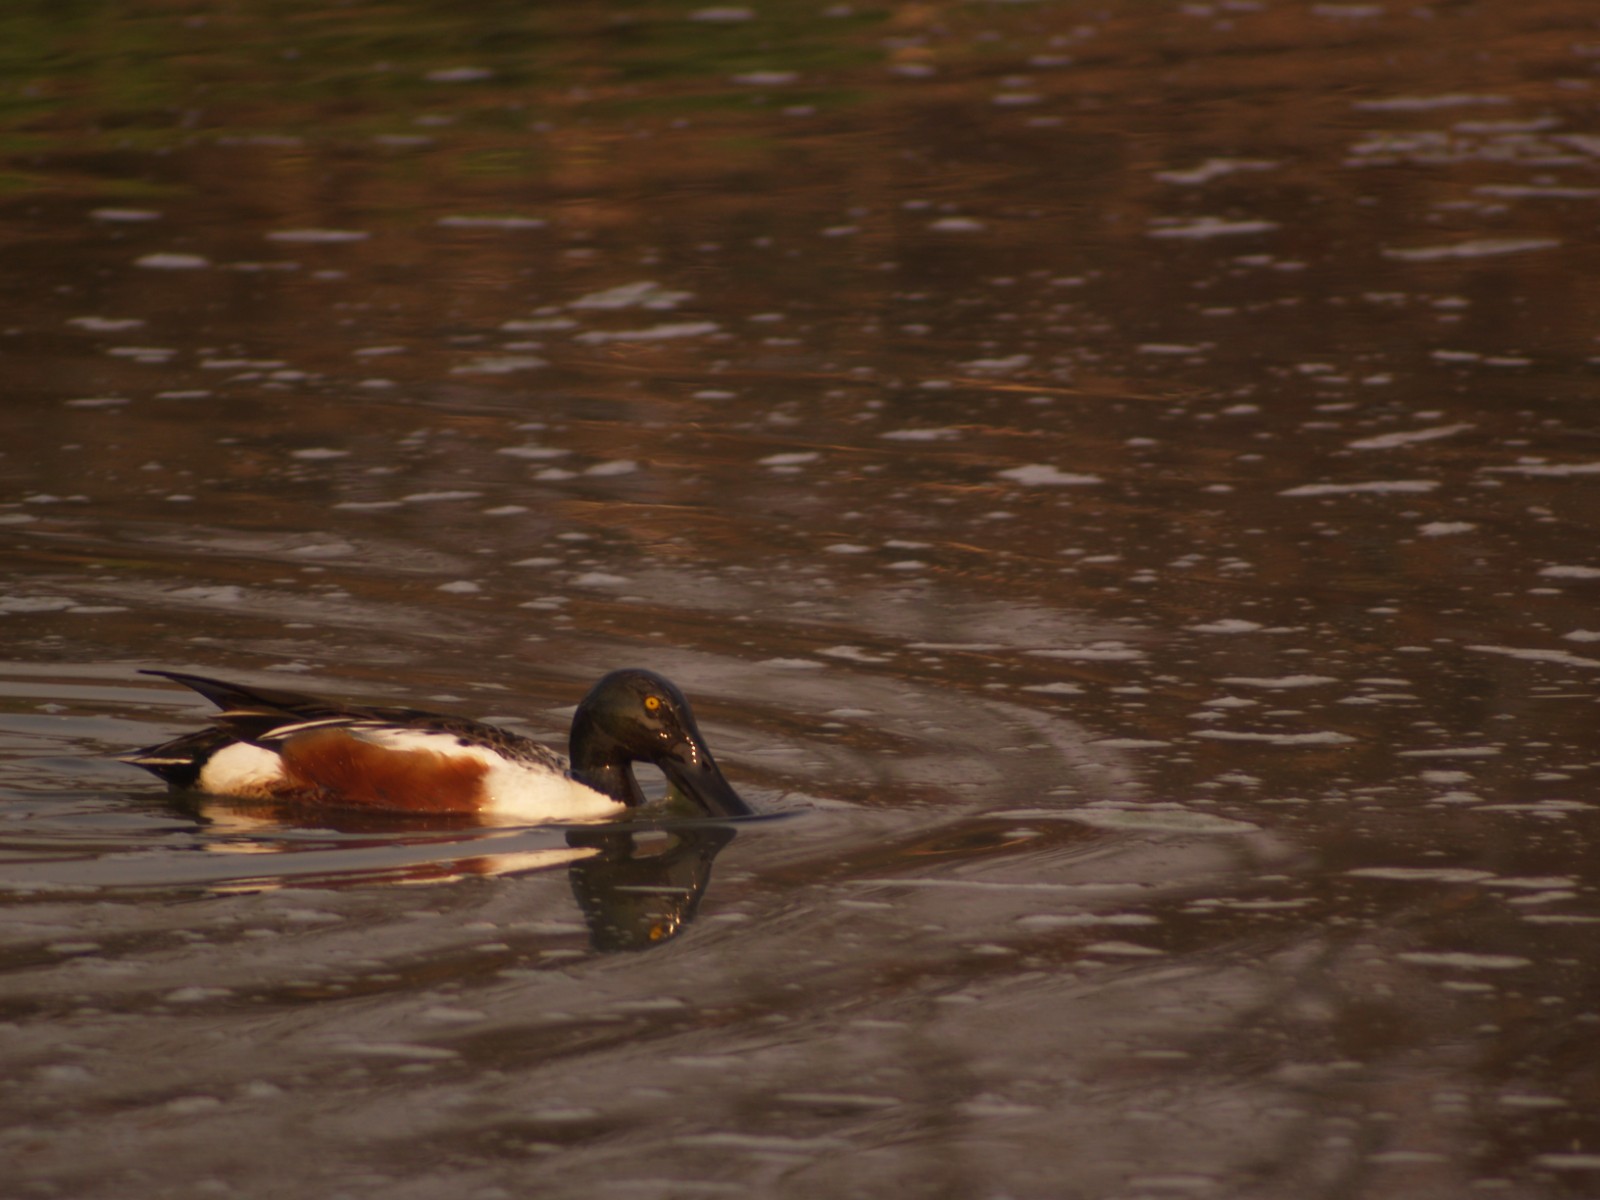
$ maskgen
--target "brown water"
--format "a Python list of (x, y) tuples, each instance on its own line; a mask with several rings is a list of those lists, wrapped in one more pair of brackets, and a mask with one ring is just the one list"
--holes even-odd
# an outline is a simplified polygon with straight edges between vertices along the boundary
[[(134, 1197), (1567, 1197), (1600, 1190), (1600, 857), (1595, 816), (1600, 334), (1600, 15), (1588, 1), (1143, 4), (377, 5), (15, 5), (0, 19), (5, 403), (0, 409), (0, 1150), (8, 1196)], [(629, 663), (661, 669), (686, 690), (729, 777), (772, 821), (583, 833), (328, 821), (180, 800), (108, 756), (195, 725), (195, 699), (134, 672), (155, 665), (489, 717), (560, 743), (571, 706), (599, 673)]]

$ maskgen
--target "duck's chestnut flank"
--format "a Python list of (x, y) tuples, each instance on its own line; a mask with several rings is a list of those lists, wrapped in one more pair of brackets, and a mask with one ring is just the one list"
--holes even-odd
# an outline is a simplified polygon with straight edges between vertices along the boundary
[(339, 808), (422, 813), (473, 813), (504, 820), (584, 820), (613, 815), (645, 800), (633, 771), (634, 762), (655, 763), (682, 794), (712, 816), (739, 816), (753, 812), (723, 777), (699, 731), (686, 698), (668, 679), (638, 668), (611, 672), (592, 687), (574, 714), (569, 742), (570, 762), (539, 743), (480, 722), (408, 708), (344, 705), (288, 691), (252, 687), (179, 672), (146, 671), (192, 688), (219, 706), (210, 726), (121, 758), (162, 778), (174, 788)]

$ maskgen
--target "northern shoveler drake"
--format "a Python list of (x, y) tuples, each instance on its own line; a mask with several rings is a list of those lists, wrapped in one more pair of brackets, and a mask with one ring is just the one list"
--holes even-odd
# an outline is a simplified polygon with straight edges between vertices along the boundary
[(753, 812), (726, 781), (707, 748), (683, 694), (668, 680), (645, 669), (612, 671), (595, 684), (575, 711), (569, 738), (570, 762), (542, 744), (481, 722), (407, 708), (344, 705), (286, 691), (245, 686), (173, 671), (143, 671), (188, 686), (219, 707), (211, 726), (119, 758), (153, 772), (176, 790), (356, 810), (425, 813), (463, 813), (507, 821), (591, 820), (615, 815), (646, 801), (633, 770), (634, 762), (653, 762), (682, 793), (713, 817), (740, 816)]

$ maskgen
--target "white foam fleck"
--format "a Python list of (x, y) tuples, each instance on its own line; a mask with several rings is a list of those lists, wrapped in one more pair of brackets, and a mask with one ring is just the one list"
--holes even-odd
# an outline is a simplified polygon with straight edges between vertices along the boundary
[(414, 493), (401, 497), (401, 503), (428, 503), (453, 501), (479, 498), (483, 494), (479, 491), (465, 490), (440, 490)]
[(1543, 185), (1485, 184), (1473, 188), (1474, 193), (1501, 198), (1538, 198), (1583, 199), (1600, 197), (1600, 188), (1572, 186)]
[(1096, 802), (1079, 808), (1064, 809), (1054, 815), (1058, 819), (1102, 829), (1213, 835), (1238, 835), (1259, 832), (1260, 826), (1251, 823), (1193, 810), (1177, 804), (1157, 803), (1136, 805), (1113, 802)]
[(1388, 867), (1376, 866), (1348, 870), (1346, 874), (1355, 877), (1407, 882), (1473, 883), (1495, 878), (1492, 872), (1466, 868), (1437, 867), (1433, 868), (1409, 867)]
[(163, 270), (180, 270), (201, 269), (210, 266), (210, 260), (202, 255), (173, 252), (159, 252), (145, 255), (135, 260), (135, 265), (143, 268)]
[(782, 86), (796, 82), (800, 77), (799, 72), (791, 70), (759, 70), (737, 74), (732, 77), (732, 82), (746, 86), (767, 87)]
[(1231, 220), (1208, 216), (1189, 219), (1157, 219), (1171, 223), (1162, 223), (1147, 232), (1150, 237), (1168, 239), (1203, 240), (1218, 237), (1241, 236), (1269, 232), (1278, 228), (1278, 222), (1263, 219), (1249, 220)]
[(1312, 687), (1339, 682), (1335, 677), (1307, 674), (1275, 677), (1222, 677), (1218, 682), (1234, 685), (1277, 690)]
[(1458, 521), (1454, 522), (1441, 521), (1426, 523), (1418, 527), (1418, 531), (1422, 536), (1433, 537), (1447, 536), (1468, 533), (1477, 529), (1477, 524), (1470, 522)]
[(210, 1000), (233, 995), (232, 989), (224, 987), (185, 986), (168, 993), (162, 998), (168, 1003), (200, 1003)]
[(141, 346), (122, 346), (108, 348), (105, 352), (112, 357), (127, 358), (142, 364), (164, 364), (179, 353), (175, 349), (159, 347)]
[[(1072, 883), (959, 879), (942, 877), (914, 878), (901, 876), (884, 878), (866, 877), (849, 881), (850, 886), (861, 888), (896, 888), (1007, 893), (1070, 893), (1075, 894), (1116, 892), (1139, 888), (1144, 885), (1116, 882)], [(1013, 810), (989, 814), (995, 818), (1010, 819), (1063, 819), (1063, 813), (1055, 810)]]
[(1155, 178), (1163, 182), (1184, 186), (1201, 185), (1229, 175), (1241, 172), (1256, 172), (1276, 169), (1279, 164), (1275, 161), (1219, 158), (1211, 158), (1197, 166), (1184, 170), (1157, 171)]
[(1150, 957), (1165, 955), (1165, 951), (1152, 947), (1126, 941), (1112, 940), (1092, 943), (1082, 947), (1084, 953), (1134, 957)]
[(1385, 257), (1402, 261), (1420, 262), (1478, 258), (1552, 248), (1561, 244), (1557, 238), (1480, 238), (1445, 245), (1405, 248), (1386, 248), (1382, 252)]
[(1560, 902), (1578, 898), (1579, 892), (1575, 890), (1555, 890), (1510, 897), (1507, 902), (1512, 905), (1528, 907)]
[(848, 645), (837, 645), (816, 651), (821, 655), (859, 663), (880, 663), (889, 661), (888, 655), (874, 654), (860, 647)]
[(582, 344), (595, 345), (619, 342), (659, 341), (704, 336), (718, 332), (719, 326), (713, 321), (664, 323), (640, 329), (615, 331), (590, 331), (576, 335), (574, 340)]
[(570, 451), (565, 449), (548, 447), (529, 444), (520, 446), (498, 448), (496, 452), (501, 455), (532, 460), (545, 460), (569, 455)]
[(1552, 1096), (1528, 1093), (1504, 1093), (1496, 1098), (1497, 1103), (1506, 1107), (1535, 1109), (1546, 1108), (1570, 1108), (1570, 1103), (1563, 1099)]
[(49, 596), (0, 596), (0, 614), (9, 613), (32, 613), (65, 611), (74, 606), (75, 601), (65, 597)]
[(266, 359), (221, 358), (206, 358), (199, 363), (200, 368), (206, 370), (240, 370), (251, 371), (270, 370), (286, 366), (285, 360)]
[(1254, 632), (1265, 627), (1260, 623), (1244, 619), (1234, 618), (1225, 618), (1210, 622), (1188, 626), (1189, 631), (1218, 634), (1234, 634)]
[(544, 219), (518, 216), (479, 216), (464, 215), (442, 217), (437, 222), (440, 226), (450, 228), (510, 230), (543, 228), (548, 224)]
[(600, 478), (621, 476), (631, 474), (640, 469), (638, 464), (635, 460), (619, 459), (597, 463), (585, 468), (583, 472), (584, 476)]
[(692, 295), (686, 291), (673, 291), (654, 281), (638, 281), (586, 294), (571, 302), (568, 307), (573, 309), (606, 311), (636, 308), (655, 310), (668, 310), (676, 307)]
[(881, 439), (918, 442), (950, 440), (959, 436), (961, 432), (959, 428), (953, 427), (943, 427), (945, 428), (905, 429), (886, 431), (878, 435)]
[(1576, 565), (1553, 565), (1541, 569), (1538, 573), (1541, 577), (1584, 580), (1600, 578), (1600, 568)]
[(266, 234), (268, 240), (287, 243), (308, 244), (340, 244), (365, 240), (372, 235), (366, 231), (315, 228), (294, 229), (271, 231)]
[(1142, 651), (1118, 642), (1104, 642), (1085, 647), (1037, 649), (1025, 651), (1030, 656), (1075, 661), (1135, 661), (1145, 657)]
[(793, 452), (770, 455), (757, 460), (759, 465), (770, 467), (782, 467), (802, 465), (817, 461), (822, 456), (817, 452)]
[(1533, 662), (1545, 662), (1563, 665), (1600, 668), (1600, 660), (1584, 657), (1567, 651), (1554, 649), (1536, 649), (1478, 644), (1466, 646), (1466, 649), (1477, 652), (1497, 654)]
[(1002, 374), (1017, 371), (1028, 365), (1033, 356), (1023, 353), (1000, 358), (982, 358), (968, 361), (961, 364), (963, 369), (976, 374)]
[(218, 586), (192, 586), (173, 589), (165, 593), (168, 598), (217, 604), (240, 604), (247, 598), (248, 594), (244, 588), (236, 585), (220, 585)]
[(1265, 744), (1284, 746), (1319, 745), (1344, 745), (1353, 743), (1356, 738), (1334, 731), (1323, 731), (1293, 734), (1285, 734), (1216, 730), (1203, 730), (1195, 733), (1194, 737), (1214, 740), (1244, 742), (1257, 742)]
[[(1137, 353), (1149, 355), (1172, 356), (1184, 356), (1202, 354), (1213, 347), (1211, 343), (1190, 344), (1186, 343), (1141, 343), (1136, 348)], [(1260, 407), (1251, 405), (1237, 405), (1223, 411), (1231, 415), (1237, 415), (1258, 412)]]
[(494, 72), (488, 68), (472, 66), (460, 66), (462, 67), (436, 69), (426, 73), (424, 77), (428, 82), (449, 84), (479, 82), (493, 78)]
[(1028, 464), (998, 472), (997, 476), (1028, 486), (1071, 486), (1100, 484), (1104, 481), (1097, 475), (1065, 472), (1054, 466), (1045, 464)]
[(1553, 1170), (1593, 1170), (1600, 1171), (1600, 1154), (1588, 1153), (1548, 1153), (1535, 1156), (1532, 1161), (1535, 1165)]
[(89, 215), (93, 219), (110, 223), (141, 223), (159, 219), (161, 214), (155, 211), (136, 209), (107, 207), (92, 210)]
[(1562, 477), (1600, 474), (1600, 461), (1593, 462), (1561, 464), (1537, 463), (1520, 463), (1515, 465), (1483, 468), (1486, 473), (1516, 474), (1532, 477)]
[(1482, 805), (1473, 811), (1487, 813), (1520, 813), (1555, 819), (1563, 819), (1570, 813), (1590, 810), (1595, 806), (1585, 802), (1573, 800), (1552, 799), (1523, 804), (1506, 804)]
[(1366, 450), (1389, 449), (1446, 438), (1474, 427), (1469, 423), (1458, 423), (1415, 430), (1401, 431), (1350, 441), (1347, 445), (1350, 449)]
[(139, 327), (145, 324), (144, 320), (137, 318), (113, 318), (94, 316), (83, 316), (68, 319), (66, 323), (83, 329), (90, 332), (120, 332)]
[(986, 223), (978, 219), (965, 217), (945, 217), (930, 222), (928, 226), (929, 231), (944, 233), (961, 233), (980, 232), (987, 228)]
[(549, 365), (547, 360), (533, 355), (520, 354), (508, 355), (483, 356), (451, 368), (451, 374), (502, 375), (542, 368)]
[(1352, 107), (1364, 111), (1403, 112), (1428, 111), (1444, 108), (1476, 106), (1496, 106), (1510, 103), (1507, 97), (1489, 94), (1440, 94), (1429, 96), (1401, 96), (1355, 101)]
[(1418, 494), (1432, 491), (1440, 485), (1437, 481), (1425, 480), (1376, 480), (1344, 484), (1327, 483), (1302, 485), (1281, 491), (1279, 495), (1287, 497), (1308, 497), (1359, 494)]
[(502, 331), (520, 333), (561, 331), (577, 327), (578, 321), (567, 317), (544, 317), (527, 319), (512, 319), (502, 322), (499, 327)]
[(1445, 967), (1469, 970), (1507, 970), (1532, 966), (1532, 960), (1521, 956), (1462, 952), (1419, 952), (1403, 952), (1396, 956), (1398, 960), (1416, 965)]

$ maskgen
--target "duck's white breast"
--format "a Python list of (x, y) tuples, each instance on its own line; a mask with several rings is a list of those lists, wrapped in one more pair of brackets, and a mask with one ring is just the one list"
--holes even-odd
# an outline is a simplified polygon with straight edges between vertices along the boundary
[(482, 814), (515, 821), (586, 821), (613, 817), (623, 812), (626, 806), (562, 773), (506, 761), (497, 758), (483, 781), (487, 796), (480, 810)]

